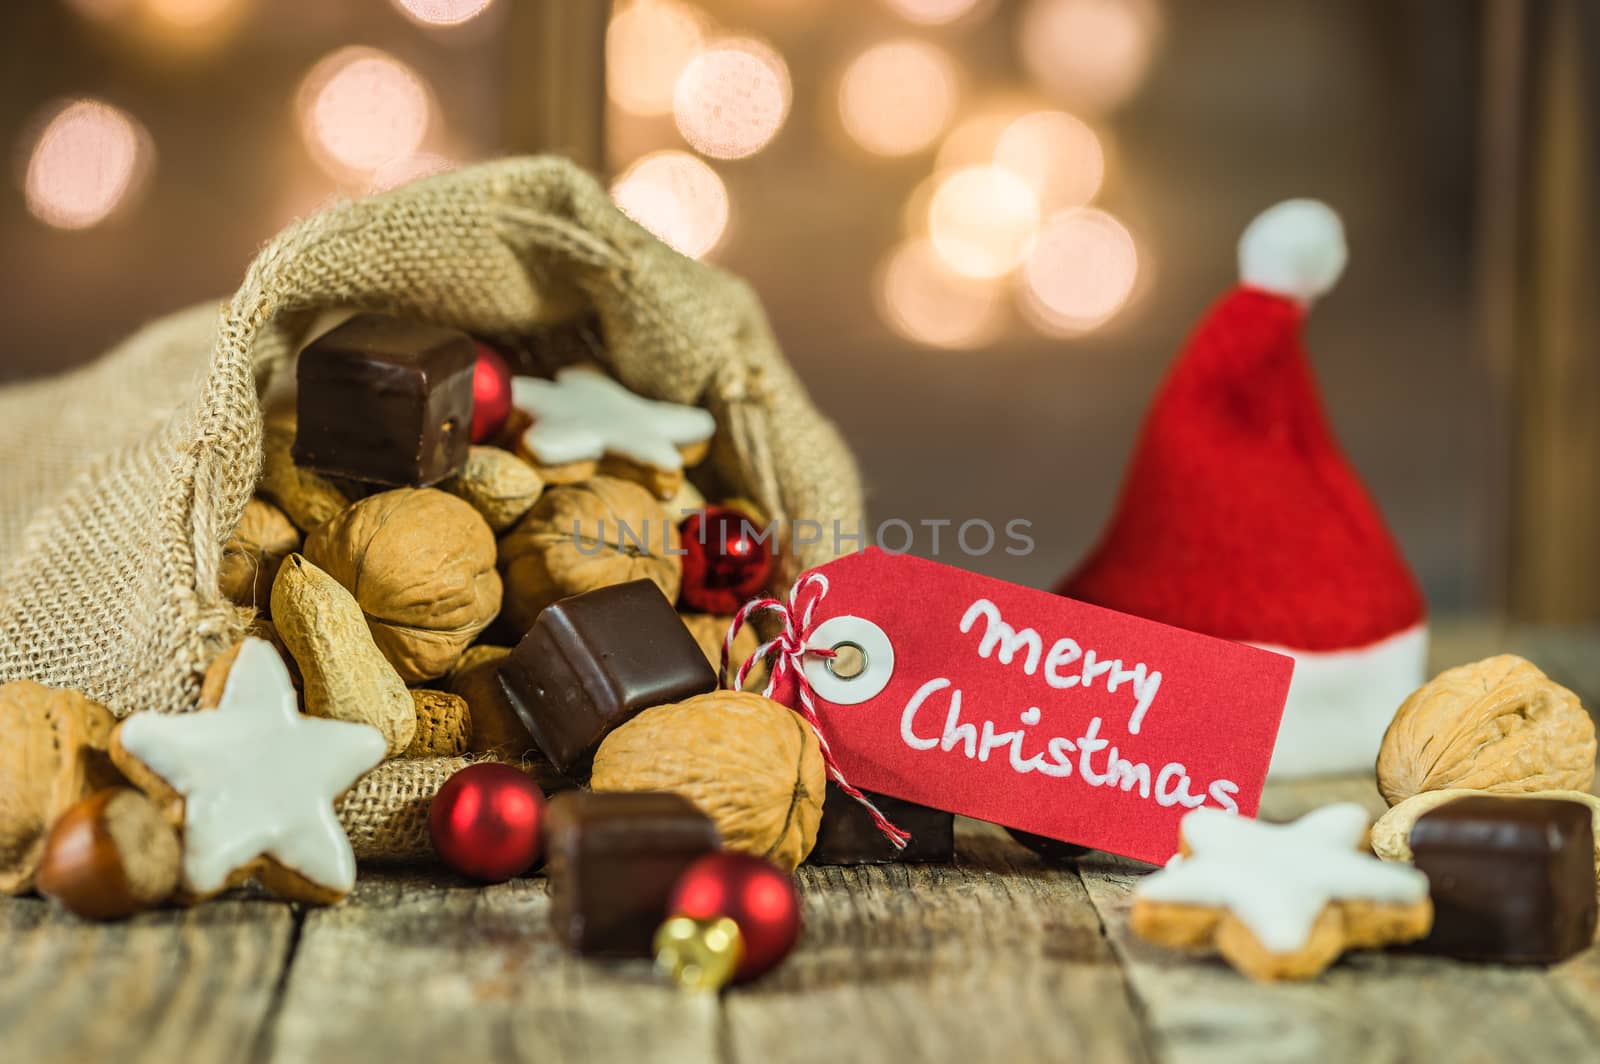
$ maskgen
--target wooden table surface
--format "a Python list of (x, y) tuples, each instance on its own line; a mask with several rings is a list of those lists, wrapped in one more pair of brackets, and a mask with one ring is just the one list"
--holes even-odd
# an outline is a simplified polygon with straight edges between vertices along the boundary
[[(1449, 1061), (1600, 1060), (1600, 950), (1551, 969), (1512, 969), (1382, 953), (1352, 954), (1317, 981), (1301, 985), (1255, 986), (1215, 959), (1180, 956), (1134, 939), (1125, 920), (1139, 866), (1099, 854), (1067, 866), (1048, 866), (988, 825), (962, 822), (955, 865), (801, 869), (807, 931), (795, 954), (773, 976), (721, 996), (683, 994), (659, 982), (646, 962), (602, 963), (570, 958), (551, 938), (542, 877), (479, 889), (432, 872), (365, 873), (352, 899), (331, 909), (304, 909), (252, 894), (106, 926), (83, 923), (34, 898), (0, 900), (0, 1060), (45, 1064), (60, 1061), (569, 1061), (1030, 1061)], [(1436, 659), (1448, 665), (1508, 648), (1523, 652), (1595, 704), (1600, 701), (1600, 638), (1593, 633), (1510, 633), (1457, 626), (1436, 637)], [(1369, 778), (1270, 786), (1261, 814), (1286, 819), (1332, 800), (1357, 799), (1378, 814), (1384, 806)]]

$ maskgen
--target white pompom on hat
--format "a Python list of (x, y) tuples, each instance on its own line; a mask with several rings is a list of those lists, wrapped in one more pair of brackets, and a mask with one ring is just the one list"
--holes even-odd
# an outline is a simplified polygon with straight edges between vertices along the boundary
[(1243, 285), (1284, 296), (1307, 306), (1334, 287), (1344, 271), (1348, 256), (1342, 221), (1330, 206), (1314, 199), (1291, 199), (1277, 204), (1258, 215), (1246, 228), (1238, 243), (1239, 273)]
[(1096, 548), (1057, 589), (1068, 596), (1188, 629), (1261, 646), (1294, 656), (1296, 668), (1270, 774), (1279, 778), (1370, 769), (1393, 710), (1422, 680), (1427, 646), (1426, 609), (1421, 590), (1378, 509), (1332, 432), (1301, 338), (1309, 306), (1337, 283), (1347, 261), (1343, 226), (1328, 205), (1300, 198), (1272, 206), (1248, 225), (1239, 242), (1240, 281), (1203, 318), (1169, 371), (1143, 427), (1116, 511)]

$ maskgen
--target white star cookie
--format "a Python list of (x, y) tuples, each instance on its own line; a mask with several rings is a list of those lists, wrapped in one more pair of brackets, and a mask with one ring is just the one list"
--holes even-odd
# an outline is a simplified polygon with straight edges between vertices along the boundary
[(113, 735), (112, 756), (132, 782), (167, 806), (184, 831), (183, 885), (187, 893), (203, 898), (254, 877), (279, 895), (305, 901), (332, 902), (348, 893), (355, 883), (355, 857), (334, 811), (334, 800), (383, 759), (387, 747), (383, 736), (371, 726), (309, 717), (300, 714), (289, 673), (274, 647), (252, 637), (243, 643), (229, 672), (218, 708), (180, 715), (138, 714), (124, 721)]
[(533, 420), (522, 436), (520, 451), (538, 466), (548, 483), (573, 483), (599, 472), (634, 480), (651, 489), (660, 498), (670, 498), (681, 484), (683, 467), (701, 459), (717, 425), (704, 409), (642, 398), (601, 372), (571, 366), (558, 372), (554, 380), (525, 377), (512, 378), (513, 406)]
[(1181, 829), (1185, 852), (1139, 884), (1130, 921), (1135, 933), (1158, 944), (1177, 947), (1215, 947), (1234, 967), (1258, 980), (1310, 978), (1320, 973), (1347, 948), (1372, 947), (1422, 938), (1432, 924), (1427, 877), (1414, 868), (1383, 863), (1364, 851), (1369, 818), (1359, 805), (1343, 803), (1319, 809), (1288, 825), (1269, 824), (1213, 809), (1198, 809), (1185, 815)]

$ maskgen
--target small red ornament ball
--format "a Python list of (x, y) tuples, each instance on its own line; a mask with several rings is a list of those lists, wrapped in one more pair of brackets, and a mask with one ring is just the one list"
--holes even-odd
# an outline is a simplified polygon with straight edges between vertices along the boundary
[(501, 882), (530, 870), (541, 856), (545, 800), (534, 780), (508, 764), (480, 763), (466, 767), (451, 777), (434, 797), (429, 814), (430, 835), (435, 852), (451, 868), (466, 876), (486, 882)]
[(771, 539), (762, 537), (764, 530), (756, 521), (740, 511), (729, 507), (709, 506), (690, 515), (679, 525), (682, 542), (682, 598), (685, 604), (695, 609), (714, 614), (733, 614), (750, 599), (762, 594), (772, 570)]
[(474, 403), (471, 438), (474, 443), (481, 444), (493, 437), (505, 423), (512, 409), (511, 368), (497, 351), (480, 341), (477, 345), (477, 359), (474, 375)]
[(736, 982), (754, 979), (775, 967), (790, 953), (798, 938), (801, 925), (801, 904), (791, 876), (759, 857), (736, 852), (718, 852), (696, 860), (679, 879), (670, 898), (668, 915), (712, 919), (725, 915), (738, 925), (743, 942), (743, 955), (733, 977)]

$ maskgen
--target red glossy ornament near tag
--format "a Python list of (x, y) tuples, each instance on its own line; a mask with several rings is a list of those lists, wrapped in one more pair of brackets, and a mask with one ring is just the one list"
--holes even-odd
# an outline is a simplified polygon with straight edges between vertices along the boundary
[[(1202, 804), (1255, 815), (1294, 666), (1289, 657), (1155, 623), (917, 558), (873, 549), (818, 567), (828, 587), (815, 604), (804, 637), (808, 648), (855, 647), (849, 677), (836, 673), (833, 659), (807, 653), (803, 666), (821, 728), (842, 773), (857, 787), (1053, 838), (1153, 862), (1165, 862), (1178, 848), (1180, 819)], [(792, 679), (774, 695), (794, 705)]]
[(758, 522), (735, 508), (708, 506), (689, 514), (680, 525), (683, 560), (681, 597), (692, 608), (715, 614), (733, 614), (748, 599), (761, 593), (771, 572), (771, 549)]

